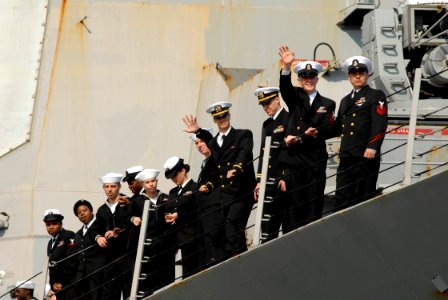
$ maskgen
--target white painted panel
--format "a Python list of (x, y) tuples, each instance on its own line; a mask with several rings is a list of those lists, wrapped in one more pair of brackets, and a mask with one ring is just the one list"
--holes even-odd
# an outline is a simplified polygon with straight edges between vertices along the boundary
[(0, 75), (0, 156), (19, 146), (29, 140), (34, 103), (34, 95), (36, 90), (37, 74), (42, 45), (46, 12), (46, 0), (10, 0), (8, 1), (0, 1)]

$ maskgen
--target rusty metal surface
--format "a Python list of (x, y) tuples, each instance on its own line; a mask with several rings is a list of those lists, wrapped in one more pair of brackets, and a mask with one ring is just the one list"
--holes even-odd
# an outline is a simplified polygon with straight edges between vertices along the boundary
[(375, 199), (319, 221), (260, 247), (204, 272), (176, 286), (149, 297), (154, 300), (173, 299), (337, 299), (345, 300), (366, 299), (378, 300), (415, 299), (443, 299), (447, 293), (440, 293), (432, 283), (432, 277), (439, 275), (446, 280), (448, 276), (448, 243), (445, 238), (448, 226), (448, 219), (445, 215), (448, 208), (446, 197), (448, 193), (448, 171), (386, 196)]

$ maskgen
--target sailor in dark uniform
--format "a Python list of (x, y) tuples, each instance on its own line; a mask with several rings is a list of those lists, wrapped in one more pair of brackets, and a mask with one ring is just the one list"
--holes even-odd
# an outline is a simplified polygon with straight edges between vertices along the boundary
[[(145, 168), (142, 166), (134, 166), (129, 168), (125, 170), (125, 175), (122, 180), (122, 182), (127, 182), (129, 189), (132, 192), (132, 196), (128, 200), (129, 202), (127, 206), (128, 210), (131, 209), (131, 205), (134, 200), (139, 197), (139, 195), (142, 190), (142, 183), (135, 179), (136, 175)], [(129, 239), (127, 242), (127, 248), (129, 252), (134, 250), (133, 254), (129, 253), (128, 259), (130, 260), (130, 264), (133, 265), (135, 261), (135, 256), (139, 237), (140, 227), (133, 226), (129, 226), (129, 231), (128, 235)], [(133, 272), (129, 272), (127, 281), (132, 282), (132, 276)], [(131, 213), (132, 212), (128, 211), (128, 224), (130, 224)]]
[(134, 166), (129, 168), (125, 170), (125, 175), (122, 180), (123, 182), (127, 182), (129, 189), (132, 193), (131, 200), (132, 201), (135, 196), (139, 195), (142, 190), (142, 183), (135, 179), (136, 175), (140, 172), (143, 171), (144, 167), (142, 166)]
[(76, 249), (79, 253), (77, 257), (77, 269), (76, 282), (77, 280), (76, 288), (77, 298), (85, 300), (93, 300), (102, 298), (103, 271), (101, 268), (104, 266), (106, 258), (104, 248), (99, 247), (95, 240), (96, 225), (92, 206), (89, 201), (82, 199), (76, 202), (73, 209), (74, 213), (83, 225), (81, 229), (76, 232), (75, 237)]
[(224, 220), (223, 227), (226, 238), (224, 248), (227, 257), (244, 252), (247, 248), (245, 233), (245, 228), (254, 202), (252, 194), (256, 184), (252, 153), (253, 145), (253, 136), (251, 130), (241, 129), (235, 129), (231, 126), (230, 121), (231, 116), (229, 112), (231, 105), (229, 102), (219, 102), (209, 106), (206, 112), (211, 114), (215, 123), (218, 127), (219, 133), (214, 137), (206, 130), (200, 128), (195, 120), (188, 125), (187, 132), (196, 133), (197, 137), (207, 142), (208, 146), (212, 152), (212, 157), (218, 168), (218, 172), (220, 177), (220, 182), (215, 188), (217, 192), (213, 194), (217, 203), (220, 203)]
[(10, 299), (23, 300), (36, 300), (38, 299), (33, 296), (34, 294), (35, 286), (34, 282), (30, 281), (17, 281), (15, 287), (16, 285), (16, 289), (14, 291), (14, 296)]
[(348, 77), (353, 87), (352, 91), (342, 99), (335, 124), (336, 136), (341, 134), (341, 143), (339, 156), (340, 160), (336, 182), (336, 201), (339, 209), (345, 208), (373, 197), (376, 193), (376, 185), (380, 164), (380, 150), (388, 124), (386, 96), (382, 91), (370, 88), (367, 82), (372, 70), (372, 62), (368, 58), (361, 56), (355, 56), (346, 60), (343, 65), (344, 71), (348, 73)]
[(317, 90), (318, 74), (324, 69), (320, 63), (313, 61), (305, 61), (295, 65), (294, 70), (298, 76), (298, 80), (301, 87), (294, 87), (290, 81), (291, 65), (294, 60), (294, 54), (286, 47), (281, 47), (280, 52), (284, 65), (280, 78), (280, 91), (283, 99), (287, 105), (290, 112), (290, 118), (285, 141), (288, 146), (287, 154), (279, 159), (285, 170), (285, 180), (286, 188), (290, 193), (291, 200), (290, 217), (291, 227), (287, 231), (297, 228), (322, 217), (324, 204), (324, 196), (326, 180), (326, 168), (328, 156), (325, 140), (331, 137), (334, 120), (335, 102), (328, 98), (322, 96)]
[[(201, 234), (200, 244), (201, 248), (200, 262), (201, 266), (210, 266), (220, 261), (224, 254), (223, 247), (225, 239), (224, 232), (220, 227), (223, 222), (220, 202), (215, 201), (218, 197), (212, 195), (217, 192), (214, 187), (218, 185), (220, 180), (217, 166), (212, 157), (210, 149), (204, 141), (196, 136), (196, 134), (192, 134), (191, 137), (199, 153), (204, 156), (201, 166), (201, 170), (198, 179), (199, 190), (201, 193), (196, 194), (199, 223), (199, 230)], [(208, 131), (213, 132), (210, 127)]]
[(174, 251), (174, 241), (169, 233), (170, 229), (170, 225), (165, 222), (165, 212), (169, 198), (167, 194), (163, 193), (158, 190), (158, 176), (160, 171), (156, 169), (144, 169), (134, 177), (141, 183), (143, 188), (138, 197), (133, 200), (130, 205), (130, 220), (135, 228), (139, 228), (142, 220), (145, 201), (149, 201), (149, 208), (146, 232), (146, 238), (151, 240), (150, 244), (145, 243), (143, 255), (149, 257), (149, 261), (142, 265), (142, 273), (148, 274), (146, 278), (140, 282), (139, 291), (144, 291), (146, 295), (150, 295), (156, 290), (173, 282), (175, 278), (174, 264), (175, 260)]
[(177, 186), (169, 191), (169, 201), (166, 207), (165, 214), (165, 222), (171, 225), (173, 234), (175, 238), (176, 247), (181, 250), (182, 258), (182, 279), (190, 276), (199, 271), (200, 264), (199, 261), (199, 241), (200, 237), (197, 216), (196, 195), (198, 192), (199, 186), (195, 181), (188, 177), (188, 173), (190, 169), (189, 165), (184, 163), (183, 159), (174, 156), (168, 159), (164, 164), (165, 172), (165, 177), (172, 180)]
[(263, 210), (263, 215), (268, 216), (261, 226), (262, 238), (263, 243), (277, 237), (281, 226), (285, 228), (289, 227), (286, 222), (288, 221), (286, 217), (288, 208), (285, 200), (281, 198), (282, 192), (279, 186), (279, 180), (280, 176), (278, 162), (280, 153), (285, 151), (284, 140), (289, 118), (288, 112), (280, 104), (279, 87), (263, 87), (255, 90), (254, 94), (258, 98), (258, 102), (269, 117), (263, 122), (257, 178), (257, 185), (254, 194), (254, 198), (258, 201), (258, 194), (259, 190), (265, 145), (265, 140), (267, 136), (271, 136), (271, 145), (276, 146), (270, 149), (270, 158), (268, 162), (267, 184), (265, 195), (272, 198), (274, 201), (264, 203)]
[(110, 299), (120, 299), (122, 293), (125, 300), (130, 294), (131, 283), (126, 281), (128, 274), (132, 271), (132, 267), (129, 262), (127, 250), (128, 235), (129, 231), (127, 222), (128, 211), (127, 204), (119, 201), (120, 195), (121, 181), (124, 175), (116, 173), (109, 173), (99, 178), (107, 198), (105, 203), (98, 208), (96, 215), (96, 227), (95, 238), (100, 247), (106, 248), (106, 264), (110, 264), (105, 270), (104, 281), (108, 283), (103, 291), (103, 297)]
[(44, 221), (48, 232), (52, 238), (48, 243), (47, 248), (47, 253), (49, 261), (49, 279), (51, 288), (57, 295), (58, 299), (73, 299), (74, 294), (74, 290), (68, 286), (74, 282), (76, 271), (77, 258), (72, 258), (65, 259), (76, 252), (75, 235), (73, 231), (65, 230), (62, 226), (62, 221), (64, 217), (58, 209), (47, 209), (45, 212), (43, 221)]

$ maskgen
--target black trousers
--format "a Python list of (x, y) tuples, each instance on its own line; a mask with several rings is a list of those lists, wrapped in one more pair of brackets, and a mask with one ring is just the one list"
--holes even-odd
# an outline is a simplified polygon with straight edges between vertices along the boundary
[(335, 197), (337, 205), (337, 209), (343, 209), (371, 198), (375, 196), (377, 187), (376, 186), (380, 164), (380, 158), (378, 156), (372, 159), (368, 159), (361, 157), (341, 157), (337, 172)]
[(78, 269), (76, 279), (77, 283), (74, 287), (76, 291), (76, 297), (82, 300), (93, 300), (102, 298), (102, 293), (103, 289), (102, 285), (104, 282), (103, 278), (104, 276), (104, 271), (100, 269), (104, 266), (105, 257), (100, 256), (96, 257), (96, 262), (92, 266), (87, 263), (82, 267)]
[(199, 230), (201, 238), (200, 241), (200, 264), (201, 268), (208, 267), (219, 262), (224, 257), (225, 253), (223, 249), (223, 246), (225, 238), (225, 233), (222, 227), (224, 222), (220, 202), (214, 201), (216, 198), (214, 194), (216, 190), (210, 194), (197, 194), (197, 202), (199, 222), (200, 227)]
[(247, 251), (247, 247), (245, 234), (245, 230), (250, 213), (254, 202), (252, 193), (246, 193), (241, 196), (234, 196), (220, 191), (222, 215), (224, 223), (222, 227), (225, 233), (225, 239), (224, 250), (226, 258), (239, 254), (243, 252)]
[(133, 277), (129, 275), (132, 274), (133, 266), (130, 261), (129, 257), (126, 252), (120, 252), (119, 254), (115, 253), (107, 258), (106, 264), (110, 264), (104, 269), (104, 282), (107, 282), (104, 287), (103, 292), (103, 297), (109, 300), (120, 300), (122, 295), (124, 299), (128, 298), (130, 294), (131, 286), (132, 282), (129, 282), (129, 278)]
[(200, 270), (199, 257), (200, 253), (199, 242), (199, 236), (198, 223), (196, 219), (195, 219), (186, 224), (180, 224), (176, 223), (171, 230), (170, 236), (172, 236), (174, 243), (174, 248), (173, 246), (174, 253), (177, 249), (181, 250), (182, 260), (181, 259), (182, 269), (182, 278), (184, 279), (196, 273)]
[(309, 168), (299, 168), (295, 169), (290, 169), (286, 170), (285, 179), (287, 191), (286, 191), (285, 195), (288, 207), (287, 210), (287, 224), (283, 230), (284, 234), (289, 232), (305, 225), (314, 220), (315, 216), (314, 212), (315, 210), (315, 200), (318, 186), (312, 172)]
[(146, 278), (139, 283), (139, 291), (144, 291), (147, 295), (151, 294), (156, 290), (161, 288), (175, 281), (175, 260), (174, 251), (171, 245), (168, 247), (161, 242), (161, 237), (150, 237), (154, 240), (154, 245), (146, 246), (143, 255), (149, 257), (149, 261), (142, 264), (141, 274), (142, 273), (146, 274)]
[[(261, 230), (263, 238), (262, 243), (267, 242), (278, 237), (281, 225), (283, 229), (288, 227), (288, 223), (287, 219), (288, 213), (287, 197), (285, 197), (278, 187), (278, 182), (274, 182), (274, 186), (267, 186), (265, 194), (266, 198), (270, 198), (273, 200), (271, 202), (265, 201), (263, 205), (263, 219), (265, 219), (261, 224)], [(257, 200), (261, 201), (262, 199)]]

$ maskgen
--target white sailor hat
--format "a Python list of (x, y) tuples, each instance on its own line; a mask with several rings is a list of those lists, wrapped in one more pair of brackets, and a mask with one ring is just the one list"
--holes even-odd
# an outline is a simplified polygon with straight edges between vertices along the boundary
[(156, 179), (158, 176), (160, 172), (159, 170), (155, 169), (144, 169), (135, 176), (135, 179), (141, 182), (145, 181), (146, 180), (154, 178)]
[(323, 66), (319, 63), (314, 61), (304, 61), (299, 63), (294, 67), (294, 71), (298, 76), (305, 77), (312, 77), (316, 76), (323, 70)]
[(15, 288), (16, 286), (16, 288), (20, 288), (34, 290), (35, 288), (35, 284), (31, 281), (18, 281), (17, 280)]
[(123, 177), (123, 175), (118, 173), (108, 173), (103, 176), (99, 178), (99, 179), (102, 184), (113, 183), (120, 183)]
[(183, 159), (175, 156), (172, 157), (171, 157), (164, 163), (165, 173), (165, 177), (168, 179), (170, 179), (176, 175), (179, 171), (186, 167)]
[(257, 98), (258, 96), (258, 101), (260, 105), (268, 101), (269, 101), (278, 96), (280, 89), (277, 87), (260, 87), (254, 91), (254, 94)]
[(222, 102), (218, 102), (211, 105), (207, 108), (206, 112), (211, 114), (213, 116), (211, 117), (215, 117), (219, 118), (224, 117), (228, 114), (229, 110), (232, 105), (230, 102), (220, 101)]
[[(190, 139), (194, 142), (199, 139), (195, 133), (194, 133), (190, 135)], [(213, 128), (202, 128), (205, 130), (209, 132), (213, 135)]]
[(372, 73), (373, 69), (372, 61), (368, 58), (363, 56), (354, 56), (349, 58), (344, 62), (342, 67), (344, 72), (345, 72), (349, 74), (353, 72), (359, 71), (362, 72), (366, 72), (370, 75)]
[(61, 221), (65, 218), (64, 217), (60, 211), (59, 209), (47, 209), (46, 211), (45, 209), (43, 221), (45, 222), (50, 221)]
[(144, 167), (142, 166), (134, 166), (127, 169), (126, 168), (125, 175), (122, 180), (124, 182), (130, 182), (134, 180), (136, 175), (140, 172), (143, 171)]

